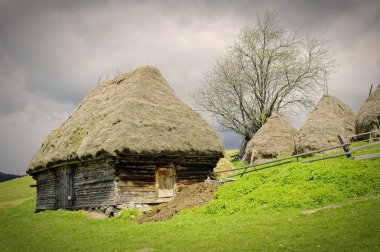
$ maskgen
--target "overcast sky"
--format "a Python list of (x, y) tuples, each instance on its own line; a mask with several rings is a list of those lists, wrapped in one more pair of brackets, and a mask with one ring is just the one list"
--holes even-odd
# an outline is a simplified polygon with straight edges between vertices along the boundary
[[(241, 28), (255, 22), (255, 14), (263, 14), (267, 10), (276, 10), (282, 24), (290, 30), (306, 35), (327, 39), (333, 56), (339, 66), (339, 70), (329, 78), (330, 93), (338, 97), (357, 111), (366, 99), (371, 84), (380, 84), (380, 1), (285, 1), (78, 1), (0, 0), (0, 171), (24, 174), (27, 165), (49, 132), (59, 126), (82, 100), (95, 86), (99, 79), (113, 78), (118, 72), (127, 72), (147, 63), (157, 66), (180, 98), (190, 105), (189, 93), (198, 86), (216, 56), (224, 51), (236, 38)], [(232, 134), (220, 133), (227, 148), (237, 147), (241, 140)], [(306, 119), (307, 113), (294, 120), (297, 127)]]

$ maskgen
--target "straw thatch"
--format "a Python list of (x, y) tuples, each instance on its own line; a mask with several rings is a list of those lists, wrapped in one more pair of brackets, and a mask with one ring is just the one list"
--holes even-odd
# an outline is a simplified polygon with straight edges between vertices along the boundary
[(178, 154), (184, 153), (205, 155), (212, 154), (222, 154), (223, 146), (220, 139), (208, 123), (188, 106), (177, 98), (174, 92), (160, 73), (158, 69), (148, 65), (128, 73), (119, 75), (112, 80), (106, 81), (98, 85), (82, 102), (68, 119), (57, 129), (50, 134), (37, 152), (32, 160), (28, 170), (31, 171), (37, 167), (49, 165), (64, 160), (90, 158), (101, 154), (115, 156), (128, 153), (149, 155)]
[(252, 164), (253, 163), (259, 163), (263, 159), (269, 159), (276, 158), (283, 155), (291, 155), (294, 151), (295, 144), (294, 139), (297, 133), (297, 132), (293, 125), (285, 119), (280, 116), (276, 114), (273, 114), (260, 129), (249, 142), (247, 146), (246, 154), (244, 158), (244, 162)]
[[(367, 132), (372, 131), (376, 131), (380, 129), (380, 85), (379, 85), (376, 91), (367, 99), (365, 103), (360, 109), (358, 113), (356, 124), (356, 133), (358, 134)], [(376, 136), (380, 135), (380, 133), (375, 134), (375, 137)]]
[(299, 131), (297, 135), (296, 142), (298, 152), (301, 153), (332, 147), (340, 144), (338, 137), (338, 135), (346, 136), (353, 135), (355, 131), (355, 121), (356, 117), (352, 109), (337, 98), (328, 94), (324, 94), (309, 118), (304, 125)]

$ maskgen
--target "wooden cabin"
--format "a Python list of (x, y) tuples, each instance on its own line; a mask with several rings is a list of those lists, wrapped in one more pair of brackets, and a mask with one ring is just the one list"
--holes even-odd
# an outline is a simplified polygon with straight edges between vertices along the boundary
[(83, 100), (69, 118), (58, 128), (49, 135), (33, 158), (27, 172), (37, 181), (37, 194), (36, 211), (51, 209), (79, 209), (103, 206), (115, 206), (131, 203), (144, 203), (148, 204), (166, 202), (173, 198), (182, 186), (205, 180), (223, 154), (223, 145), (216, 133), (200, 116), (178, 98), (157, 69), (151, 66), (145, 66), (125, 74), (121, 74), (112, 80), (101, 83)]

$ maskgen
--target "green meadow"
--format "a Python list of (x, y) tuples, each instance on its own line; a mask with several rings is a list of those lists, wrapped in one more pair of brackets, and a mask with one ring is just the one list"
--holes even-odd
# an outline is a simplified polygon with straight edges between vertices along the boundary
[(380, 158), (356, 161), (342, 157), (313, 163), (292, 163), (265, 170), (250, 173), (234, 182), (223, 185), (216, 191), (216, 199), (205, 206), (182, 211), (177, 217), (165, 222), (137, 224), (129, 211), (117, 218), (103, 219), (92, 219), (82, 211), (72, 212), (63, 210), (34, 213), (35, 201), (35, 189), (28, 186), (35, 183), (29, 176), (0, 183), (0, 251), (228, 251), (380, 251)]

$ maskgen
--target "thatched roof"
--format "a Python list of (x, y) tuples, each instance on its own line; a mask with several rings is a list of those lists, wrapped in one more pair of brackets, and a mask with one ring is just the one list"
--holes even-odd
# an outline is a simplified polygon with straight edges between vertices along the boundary
[(367, 99), (365, 103), (360, 109), (358, 113), (356, 124), (356, 133), (358, 134), (380, 129), (380, 85), (379, 85), (376, 91)]
[(152, 155), (158, 156), (164, 154), (212, 155), (223, 156), (223, 145), (216, 133), (203, 118), (176, 97), (175, 93), (157, 69), (151, 66), (143, 66), (131, 72), (119, 75), (112, 80), (106, 81), (100, 84), (84, 99), (67, 120), (57, 129), (51, 132), (31, 161), (28, 171), (64, 160), (90, 158), (100, 154), (114, 156), (121, 154)]
[(285, 119), (277, 114), (273, 114), (257, 132), (249, 142), (247, 145), (246, 154), (244, 158), (244, 162), (251, 164), (255, 162), (259, 162), (263, 159), (267, 159), (276, 158), (282, 155), (289, 155), (293, 154), (295, 145), (294, 140), (297, 132), (293, 125)]
[(328, 94), (324, 94), (309, 118), (304, 125), (299, 131), (297, 135), (296, 141), (298, 152), (301, 153), (332, 147), (340, 144), (338, 137), (339, 133), (343, 136), (353, 135), (355, 131), (355, 121), (356, 117), (352, 109), (337, 98)]

